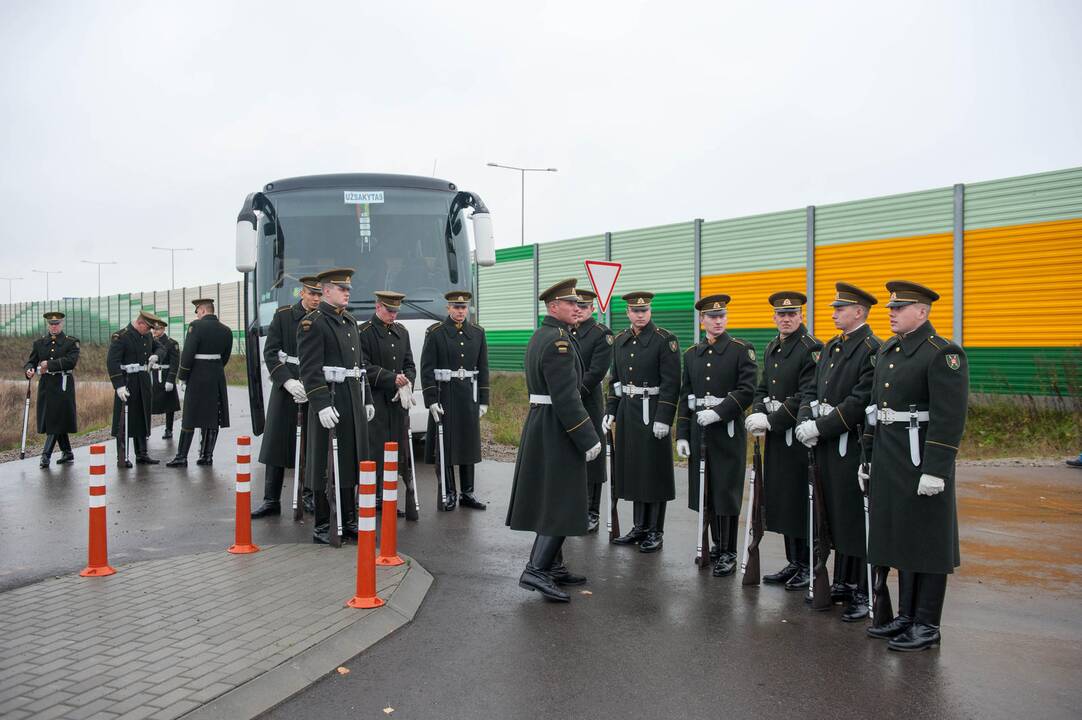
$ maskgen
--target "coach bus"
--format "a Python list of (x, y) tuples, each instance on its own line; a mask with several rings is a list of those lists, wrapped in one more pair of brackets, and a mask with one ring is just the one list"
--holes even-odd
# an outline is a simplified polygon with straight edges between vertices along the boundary
[[(374, 312), (373, 290), (394, 290), (407, 295), (397, 320), (408, 328), (415, 363), (419, 366), (425, 327), (446, 317), (444, 294), (453, 289), (475, 289), (473, 259), (478, 266), (495, 263), (495, 246), (490, 215), (478, 194), (458, 189), (454, 183), (430, 177), (384, 174), (334, 174), (289, 178), (272, 182), (247, 197), (236, 221), (236, 267), (244, 276), (243, 318), (249, 394), (253, 432), (262, 434), (264, 423), (264, 399), (271, 385), (262, 358), (266, 332), (277, 308), (297, 302), (300, 278), (334, 267), (355, 267), (349, 310), (361, 323)], [(410, 417), (415, 432), (424, 430), (426, 413), (417, 380), (413, 391), (417, 404)], [(466, 218), (472, 221), (473, 248), (470, 241)]]

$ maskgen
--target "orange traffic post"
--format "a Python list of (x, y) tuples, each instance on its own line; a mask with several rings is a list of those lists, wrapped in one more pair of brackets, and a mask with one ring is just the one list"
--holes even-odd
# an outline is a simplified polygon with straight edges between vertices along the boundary
[(405, 561), (397, 554), (397, 496), (398, 474), (398, 442), (386, 442), (384, 456), (383, 504), (380, 543), (380, 553), (376, 560), (376, 565), (389, 566), (403, 565)]
[(89, 517), (88, 566), (79, 573), (84, 577), (97, 577), (115, 574), (115, 569), (108, 565), (107, 550), (107, 530), (105, 468), (105, 444), (93, 444), (90, 449), (91, 455), (89, 489)]
[(358, 533), (357, 544), (358, 548), (356, 594), (346, 605), (353, 608), (368, 609), (382, 606), (385, 602), (376, 595), (376, 574), (375, 561), (376, 543), (375, 536), (376, 520), (375, 516), (376, 472), (376, 465), (374, 461), (361, 461), (358, 500)]
[(260, 548), (252, 543), (251, 524), (250, 475), (251, 455), (251, 438), (247, 436), (238, 436), (237, 441), (236, 480), (236, 501), (235, 544), (228, 548), (228, 553), (243, 554), (258, 552)]

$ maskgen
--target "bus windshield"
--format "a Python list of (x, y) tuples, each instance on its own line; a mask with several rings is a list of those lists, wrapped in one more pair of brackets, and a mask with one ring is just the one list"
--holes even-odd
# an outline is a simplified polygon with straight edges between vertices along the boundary
[[(443, 296), (449, 289), (469, 287), (469, 247), (464, 222), (452, 240), (455, 254), (449, 255), (445, 235), (447, 215), (454, 192), (392, 187), (347, 189), (339, 188), (302, 189), (266, 194), (277, 216), (277, 228), (269, 222), (260, 235), (256, 280), (260, 325), (267, 326), (277, 307), (297, 302), (300, 277), (336, 267), (355, 267), (350, 304), (361, 308), (355, 313), (360, 321), (366, 319), (374, 290), (392, 290), (404, 293), (410, 301), (441, 316), (443, 312)], [(403, 304), (400, 319), (429, 317), (420, 310)]]

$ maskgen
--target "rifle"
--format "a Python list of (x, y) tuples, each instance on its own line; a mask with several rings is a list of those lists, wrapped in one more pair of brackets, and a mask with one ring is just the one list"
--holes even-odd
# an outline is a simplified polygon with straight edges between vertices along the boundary
[(32, 384), (32, 376), (28, 381), (25, 395), (24, 412), (22, 427), (22, 434), (20, 455), (20, 459), (25, 459), (26, 453), (26, 446), (28, 427), (29, 409), (30, 411)]
[(610, 509), (608, 521), (609, 542), (621, 536), (618, 512), (618, 501), (615, 489), (615, 421), (610, 425), (610, 429), (606, 436), (606, 450), (608, 457), (608, 465), (610, 492)]
[[(129, 427), (129, 403), (127, 399), (123, 403), (123, 460), (125, 464), (129, 461), (128, 447)], [(127, 389), (127, 379), (125, 375), (125, 386)]]
[[(324, 489), (328, 502), (331, 507), (329, 527), (330, 545), (334, 547), (341, 547), (343, 531), (341, 513), (341, 491), (339, 482), (340, 472), (338, 452), (338, 442), (335, 425), (329, 429), (327, 470), (326, 472), (328, 487)], [(331, 407), (335, 407), (335, 397), (334, 382), (329, 382)], [(332, 494), (330, 485), (334, 485)], [(333, 503), (329, 502), (333, 496)]]
[(405, 409), (402, 413), (404, 420), (405, 435), (407, 439), (406, 448), (409, 458), (409, 483), (404, 482), (406, 489), (406, 498), (405, 509), (407, 520), (416, 521), (419, 517), (420, 506), (416, 483), (417, 476), (415, 466), (413, 440), (409, 410)]
[[(830, 583), (826, 567), (831, 544), (829, 529), (823, 501), (824, 494), (816, 460), (814, 447), (809, 447), (808, 452), (809, 498), (809, 545), (810, 565), (813, 576), (809, 585), (809, 595), (811, 599), (812, 609), (818, 610), (829, 609), (833, 605), (830, 595)], [(814, 501), (817, 496), (820, 502)]]
[(293, 520), (298, 521), (303, 520), (303, 513), (302, 490), (304, 474), (305, 433), (306, 417), (303, 405), (298, 405), (295, 439), (294, 476), (294, 486), (292, 496)]
[(437, 470), (439, 507), (439, 511), (448, 511), (447, 504), (448, 498), (446, 478), (447, 462), (444, 428), (444, 421), (446, 410), (442, 403), (442, 386), (442, 382), (437, 376), (437, 402), (444, 411), (437, 422), (438, 444), (438, 459)]
[[(709, 522), (703, 522), (706, 515), (707, 494), (706, 489), (707, 480), (706, 469), (706, 426), (698, 425), (699, 439), (699, 460), (698, 527), (698, 546), (695, 561), (700, 569), (710, 566), (709, 544)], [(695, 398), (693, 394), (689, 399), (690, 408), (695, 408)]]
[(751, 490), (749, 502), (744, 559), (742, 566), (743, 577), (742, 586), (758, 586), (761, 580), (760, 559), (759, 547), (764, 533), (763, 512), (763, 471), (760, 441), (757, 436), (754, 440), (752, 472), (750, 479)]
[[(865, 524), (866, 554), (865, 559), (868, 588), (869, 617), (873, 625), (881, 625), (891, 621), (894, 616), (889, 590), (886, 582), (889, 568), (873, 567), (870, 562), (868, 555), (870, 528), (870, 478), (865, 480), (862, 492)], [(866, 460), (866, 454), (861, 431), (860, 466), (870, 477), (870, 469)]]

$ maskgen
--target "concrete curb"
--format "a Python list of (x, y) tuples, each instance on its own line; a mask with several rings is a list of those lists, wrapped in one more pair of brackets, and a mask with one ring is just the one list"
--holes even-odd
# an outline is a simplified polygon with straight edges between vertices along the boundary
[(433, 577), (413, 559), (400, 553), (407, 562), (405, 575), (392, 595), (384, 598), (388, 604), (375, 611), (368, 611), (353, 624), (311, 647), (296, 656), (182, 716), (186, 720), (235, 720), (239, 718), (254, 718), (288, 699), (411, 621), (420, 607), (433, 581)]

